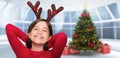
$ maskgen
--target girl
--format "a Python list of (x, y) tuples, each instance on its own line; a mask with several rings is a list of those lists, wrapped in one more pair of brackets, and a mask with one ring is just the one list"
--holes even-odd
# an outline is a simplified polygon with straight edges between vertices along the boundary
[[(52, 35), (52, 28), (50, 23), (45, 20), (35, 20), (35, 21), (31, 23), (28, 29), (28, 36), (23, 32), (19, 29), (13, 25), (11, 24), (7, 24), (6, 29), (6, 33), (10, 44), (15, 53), (17, 58), (60, 58), (60, 57), (65, 46), (67, 41), (67, 36), (62, 32), (59, 33), (53, 36)], [(23, 40), (22, 41), (26, 42), (26, 46), (25, 47), (19, 39)], [(50, 47), (54, 47), (50, 50), (49, 49)]]
[[(37, 1), (34, 7), (30, 1), (28, 1), (28, 4), (31, 8), (35, 14), (37, 19), (38, 20), (36, 20), (30, 24), (29, 28), (28, 29), (28, 35), (27, 35), (18, 28), (15, 26), (11, 24), (7, 24), (6, 27), (6, 32), (8, 39), (9, 42), (16, 55), (17, 58), (60, 58), (60, 57), (65, 46), (67, 41), (67, 37), (65, 33), (61, 32), (53, 36), (51, 35), (53, 35), (52, 31), (52, 27), (50, 23), (51, 18), (53, 17), (64, 8), (62, 7), (61, 7), (57, 9), (56, 10), (55, 5), (53, 5), (51, 6), (53, 11), (51, 13), (51, 10), (48, 10), (48, 18), (46, 19), (40, 19), (40, 15), (42, 10), (42, 8), (37, 9), (39, 8), (38, 7), (40, 3), (41, 2)], [(26, 46), (24, 46), (20, 40), (23, 40), (21, 41), (26, 42)], [(53, 48), (51, 49), (48, 48)]]

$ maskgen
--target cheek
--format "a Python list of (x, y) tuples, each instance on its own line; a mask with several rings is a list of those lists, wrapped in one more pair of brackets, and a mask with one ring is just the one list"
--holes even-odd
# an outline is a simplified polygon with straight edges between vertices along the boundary
[(47, 38), (49, 36), (49, 32), (46, 32), (45, 35)]
[(44, 37), (47, 38), (50, 36), (48, 34), (44, 34)]
[(32, 30), (30, 33), (31, 35), (32, 36), (36, 34), (36, 32), (39, 32), (37, 31)]
[(35, 33), (31, 31), (28, 35), (30, 37), (28, 38), (33, 38), (33, 36)]
[(50, 34), (46, 33), (45, 32), (44, 37), (47, 41), (49, 37), (49, 35)]

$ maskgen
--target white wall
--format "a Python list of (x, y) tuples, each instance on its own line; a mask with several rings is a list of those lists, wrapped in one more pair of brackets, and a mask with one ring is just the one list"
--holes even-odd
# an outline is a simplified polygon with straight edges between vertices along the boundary
[[(120, 2), (120, 0), (40, 0), (39, 1), (42, 3), (40, 4), (43, 9), (44, 10), (49, 9), (51, 4), (55, 3), (54, 4), (58, 7), (59, 6), (64, 6), (64, 11), (70, 11), (79, 10), (83, 9), (83, 4), (86, 3), (89, 5), (88, 8), (89, 9), (98, 7), (103, 5), (110, 4), (114, 2)], [(37, 1), (39, 0), (37, 0), (18, 0), (20, 1), (16, 0), (0, 0), (2, 1), (6, 1), (8, 3), (13, 3), (23, 6), (27, 5), (26, 2), (29, 1), (33, 2), (34, 3)]]

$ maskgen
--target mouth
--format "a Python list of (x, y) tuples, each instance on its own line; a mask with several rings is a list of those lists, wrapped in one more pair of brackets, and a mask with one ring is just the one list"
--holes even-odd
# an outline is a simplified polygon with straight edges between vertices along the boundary
[(45, 39), (41, 36), (36, 36), (38, 35), (34, 36), (35, 38), (40, 39)]

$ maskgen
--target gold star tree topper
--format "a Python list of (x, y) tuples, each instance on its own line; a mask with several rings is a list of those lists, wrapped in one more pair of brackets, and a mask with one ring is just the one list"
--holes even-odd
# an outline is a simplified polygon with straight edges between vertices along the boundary
[(86, 9), (87, 9), (88, 5), (87, 3), (83, 3), (83, 8)]

